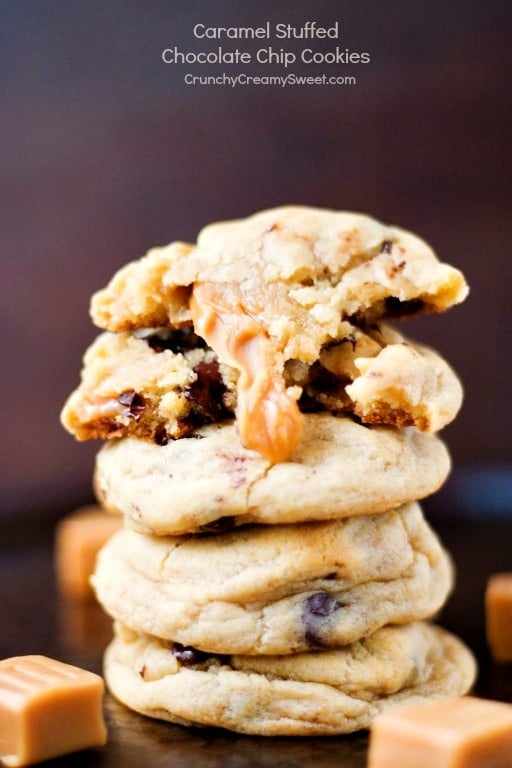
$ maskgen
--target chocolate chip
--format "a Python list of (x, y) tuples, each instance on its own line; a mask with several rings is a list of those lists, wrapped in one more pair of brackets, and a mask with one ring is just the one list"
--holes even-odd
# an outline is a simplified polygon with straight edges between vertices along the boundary
[(229, 655), (213, 654), (202, 651), (192, 646), (186, 646), (176, 642), (169, 642), (164, 645), (170, 649), (173, 655), (182, 666), (193, 666), (202, 664), (208, 661), (214, 664), (229, 664)]
[(205, 533), (224, 533), (229, 531), (233, 529), (235, 524), (235, 518), (232, 516), (225, 516), (212, 521), (200, 527), (198, 531)]
[(304, 635), (306, 640), (310, 645), (317, 646), (326, 646), (322, 638), (323, 630), (328, 623), (328, 619), (338, 610), (342, 607), (342, 604), (337, 598), (330, 594), (325, 592), (318, 592), (309, 596), (303, 604), (302, 619), (304, 626)]
[(127, 390), (118, 397), (118, 402), (122, 405), (127, 407), (126, 415), (135, 420), (138, 421), (143, 414), (146, 408), (145, 400), (143, 396), (133, 390)]
[(330, 615), (342, 605), (334, 596), (329, 593), (323, 592), (317, 592), (308, 597), (305, 604), (308, 613), (315, 616), (325, 617)]
[(381, 249), (381, 253), (385, 253), (389, 254), (392, 252), (393, 242), (390, 240), (384, 240), (382, 244)]
[(170, 438), (165, 427), (160, 426), (156, 429), (154, 437), (155, 442), (157, 445), (164, 446), (169, 442)]
[(192, 666), (205, 662), (209, 657), (210, 655), (191, 646), (186, 646), (179, 643), (173, 643), (170, 647), (173, 655), (178, 661), (178, 662), (184, 666)]
[(167, 350), (177, 353), (183, 353), (198, 348), (206, 348), (206, 342), (194, 332), (192, 326), (186, 326), (182, 328), (169, 329), (165, 335), (152, 334), (145, 339), (148, 344), (157, 354)]
[(326, 394), (340, 395), (344, 390), (346, 385), (351, 383), (351, 378), (347, 375), (342, 375), (338, 376), (331, 372), (317, 361), (311, 366), (310, 373), (310, 384), (312, 388)]

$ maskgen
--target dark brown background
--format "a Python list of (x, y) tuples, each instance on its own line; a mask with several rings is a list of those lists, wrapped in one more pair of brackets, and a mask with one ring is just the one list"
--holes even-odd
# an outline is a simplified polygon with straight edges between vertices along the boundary
[[(468, 506), (482, 493), (490, 510), (507, 515), (511, 510), (510, 304), (512, 221), (510, 214), (511, 170), (511, 14), (509, 1), (421, 2), (417, 0), (327, 2), (135, 2), (80, 2), (23, 0), (2, 3), (0, 34), (0, 162), (2, 483), (0, 517), (4, 524), (37, 515), (52, 519), (91, 497), (90, 480), (95, 445), (79, 445), (59, 427), (58, 414), (66, 396), (77, 384), (82, 353), (96, 333), (88, 318), (88, 299), (121, 265), (142, 255), (149, 247), (178, 239), (192, 239), (205, 223), (288, 202), (359, 210), (418, 232), (433, 244), (442, 259), (465, 271), (472, 290), (467, 303), (444, 316), (412, 322), (409, 332), (439, 348), (458, 370), (466, 385), (466, 404), (456, 423), (445, 431), (458, 470), (444, 492), (451, 508)], [(215, 41), (193, 41), (193, 24), (256, 26), (266, 20), (301, 25), (310, 18), (326, 25), (341, 22), (340, 46), (370, 52), (372, 61), (366, 66), (301, 68), (308, 73), (356, 74), (358, 81), (354, 87), (247, 87), (238, 89), (184, 86), (183, 74), (198, 68), (165, 66), (159, 57), (163, 48), (177, 44), (183, 49), (215, 48)], [(301, 49), (303, 42), (272, 41), (273, 46)], [(253, 48), (249, 43), (232, 41), (223, 45)], [(314, 47), (333, 48), (332, 40)]]

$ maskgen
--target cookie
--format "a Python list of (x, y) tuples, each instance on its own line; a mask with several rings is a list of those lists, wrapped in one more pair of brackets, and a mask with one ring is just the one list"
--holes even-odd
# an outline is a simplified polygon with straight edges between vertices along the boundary
[[(297, 402), (301, 391), (287, 385), (284, 369), (289, 360), (313, 366), (325, 346), (350, 339), (350, 327), (372, 324), (381, 319), (425, 311), (442, 311), (464, 299), (468, 290), (461, 272), (440, 262), (426, 243), (410, 233), (380, 224), (366, 215), (290, 206), (262, 212), (246, 219), (210, 225), (199, 234), (196, 246), (192, 250), (176, 244), (152, 252), (115, 275), (108, 287), (93, 296), (90, 312), (97, 325), (112, 332), (191, 324), (194, 330), (217, 354), (220, 361), (238, 370), (236, 416), (243, 445), (258, 451), (273, 463), (288, 459), (301, 438), (303, 423)], [(137, 289), (147, 294), (145, 299), (137, 299)], [(395, 402), (388, 411), (400, 410)], [(379, 409), (362, 409), (365, 414)]]
[(475, 677), (475, 662), (470, 652), (459, 640), (440, 628), (423, 623), (413, 623), (400, 627), (384, 627), (369, 637), (337, 650), (301, 653), (290, 656), (211, 656), (187, 647), (140, 635), (121, 625), (117, 625), (115, 638), (105, 653), (104, 675), (111, 693), (131, 709), (148, 716), (186, 725), (211, 726), (254, 735), (310, 736), (341, 734), (367, 728), (378, 713), (395, 706), (464, 694), (470, 689)]
[[(189, 435), (202, 424), (216, 422), (236, 413), (238, 370), (221, 362), (215, 352), (197, 335), (186, 329), (164, 329), (138, 336), (125, 332), (101, 334), (85, 353), (81, 385), (68, 398), (61, 415), (62, 424), (80, 440), (120, 438), (128, 435), (160, 443)], [(414, 426), (425, 431), (439, 431), (455, 417), (462, 402), (462, 388), (456, 375), (447, 363), (434, 351), (408, 340), (384, 324), (364, 330), (352, 326), (346, 340), (321, 348), (319, 359), (311, 365), (294, 360), (287, 361), (283, 372), (285, 387), (299, 389), (298, 404), (301, 411), (328, 410), (335, 413), (355, 414), (365, 423), (398, 426)]]
[(99, 451), (96, 459), (95, 486), (98, 497), (107, 508), (123, 513), (129, 526), (140, 532), (161, 535), (174, 535), (209, 529), (216, 530), (249, 523), (291, 523), (303, 521), (336, 519), (385, 511), (434, 492), (441, 486), (450, 471), (450, 459), (446, 447), (437, 435), (423, 433), (413, 428), (365, 427), (348, 418), (319, 413), (304, 415), (304, 435), (289, 461), (273, 465), (259, 453), (243, 447), (233, 421), (208, 425), (197, 430), (192, 437), (172, 441), (162, 447), (133, 437), (109, 441)]
[(416, 504), (409, 504), (395, 511), (337, 521), (269, 526), (251, 526), (223, 534), (167, 538), (143, 536), (125, 528), (105, 545), (97, 560), (93, 583), (98, 598), (109, 615), (140, 632), (172, 640), (215, 654), (288, 654), (315, 648), (335, 647), (350, 643), (390, 623), (404, 623), (432, 616), (443, 604), (453, 584), (450, 560)]
[(259, 212), (244, 219), (210, 224), (199, 233), (196, 246), (179, 243), (151, 249), (145, 257), (121, 268), (106, 288), (95, 293), (91, 302), (91, 316), (97, 326), (114, 331), (182, 325), (192, 320), (189, 302), (194, 283), (240, 284), (245, 308), (252, 311), (280, 342), (280, 346), (292, 345), (286, 357), (302, 359), (307, 341), (294, 339), (291, 327), (283, 327), (286, 321), (310, 335), (325, 336), (313, 343), (317, 349), (329, 339), (337, 338), (340, 319), (347, 317), (368, 317), (372, 322), (383, 317), (395, 317), (421, 311), (442, 311), (463, 300), (468, 292), (464, 277), (457, 269), (440, 262), (428, 244), (410, 232), (383, 224), (364, 214), (299, 206), (284, 206)]

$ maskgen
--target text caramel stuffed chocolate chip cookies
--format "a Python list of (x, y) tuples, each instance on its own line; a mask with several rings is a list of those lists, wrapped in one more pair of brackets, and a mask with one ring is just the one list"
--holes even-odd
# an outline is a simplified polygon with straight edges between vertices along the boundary
[[(123, 515), (124, 527), (101, 551), (92, 581), (99, 599), (116, 623), (116, 636), (105, 656), (105, 675), (111, 692), (135, 711), (184, 724), (218, 726), (245, 733), (284, 735), (345, 733), (369, 725), (376, 713), (396, 703), (467, 693), (476, 674), (473, 658), (462, 642), (428, 622), (443, 605), (454, 583), (451, 562), (416, 502), (440, 488), (450, 470), (450, 456), (438, 432), (456, 417), (464, 396), (458, 376), (439, 353), (399, 333), (394, 323), (415, 314), (444, 311), (464, 300), (469, 290), (460, 270), (441, 262), (423, 239), (360, 214), (289, 205), (203, 228), (195, 243), (173, 242), (125, 266), (91, 299), (91, 317), (102, 332), (85, 353), (81, 381), (62, 409), (62, 423), (77, 439), (106, 441), (98, 453), (94, 481), (100, 504)], [(398, 665), (391, 674), (389, 649), (393, 649)], [(357, 677), (339, 673), (351, 668)]]

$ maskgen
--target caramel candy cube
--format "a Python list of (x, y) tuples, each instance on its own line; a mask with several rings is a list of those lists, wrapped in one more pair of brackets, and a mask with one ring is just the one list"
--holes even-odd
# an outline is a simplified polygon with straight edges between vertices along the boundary
[(457, 768), (509, 768), (512, 764), (512, 705), (466, 696), (457, 698), (430, 702), (423, 704), (400, 707), (377, 716), (371, 726), (368, 764), (368, 768)]
[(496, 661), (512, 661), (512, 572), (505, 572), (492, 575), (488, 580), (485, 598), (486, 625), (487, 641), (493, 657)]
[(105, 745), (107, 736), (102, 709), (104, 682), (100, 676), (93, 673), (44, 656), (30, 655), (10, 658), (0, 661), (0, 760), (9, 767), (23, 766), (87, 748)]
[(65, 596), (75, 599), (91, 599), (94, 594), (89, 580), (94, 568), (97, 554), (102, 545), (122, 526), (122, 518), (105, 512), (98, 506), (90, 506), (82, 508), (62, 519), (57, 526), (55, 540), (55, 565), (57, 581), (60, 590)]

